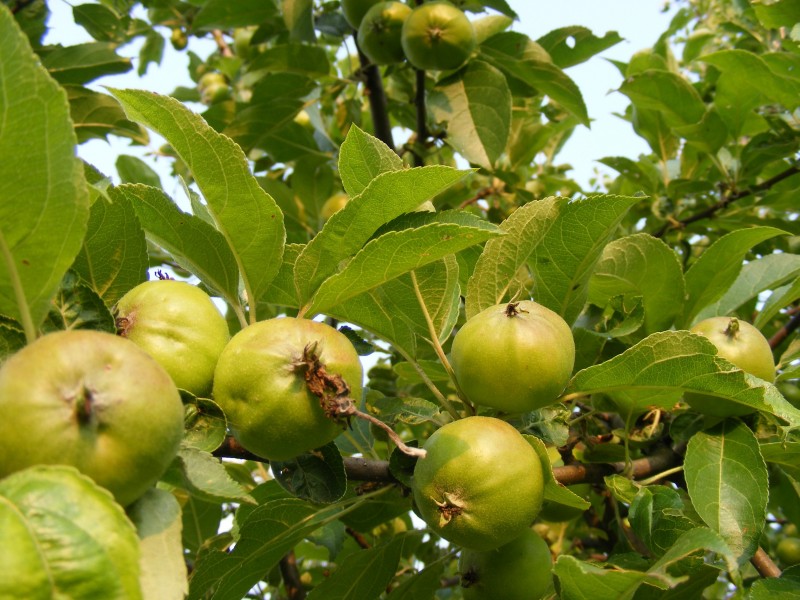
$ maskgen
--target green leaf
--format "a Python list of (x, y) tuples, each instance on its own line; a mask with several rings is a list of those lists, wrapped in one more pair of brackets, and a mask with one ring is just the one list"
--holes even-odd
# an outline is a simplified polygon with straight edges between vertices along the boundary
[(729, 132), (725, 123), (718, 111), (713, 108), (704, 113), (699, 122), (689, 125), (675, 127), (675, 132), (685, 139), (691, 144), (702, 151), (713, 155), (717, 153), (728, 138)]
[(411, 425), (418, 425), (427, 422), (437, 423), (436, 418), (440, 413), (440, 407), (436, 404), (425, 399), (405, 397), (401, 398), (389, 397), (381, 397), (371, 403), (373, 408), (378, 411), (382, 421), (389, 423), (399, 421)]
[(162, 187), (159, 175), (145, 162), (137, 157), (123, 154), (118, 156), (115, 165), (122, 183), (136, 183), (148, 185), (152, 187), (158, 188)]
[(532, 87), (559, 103), (563, 108), (577, 117), (582, 124), (589, 126), (588, 113), (579, 88), (561, 69), (552, 62), (544, 49), (521, 33), (513, 32), (506, 32), (494, 36), (480, 46), (480, 57), (508, 75)]
[(214, 457), (209, 453), (184, 444), (163, 479), (171, 484), (184, 489), (203, 500), (212, 501), (229, 501), (236, 500), (248, 502), (253, 502), (246, 490), (231, 477), (220, 460)]
[(284, 21), (293, 41), (310, 42), (315, 42), (313, 0), (282, 0), (281, 7)]
[(597, 565), (579, 560), (573, 556), (563, 555), (559, 557), (554, 566), (554, 571), (561, 585), (561, 597), (565, 599), (598, 600), (627, 600), (633, 597), (639, 587), (644, 583), (662, 590), (677, 587), (686, 577), (674, 577), (668, 573), (668, 567), (701, 550), (711, 550), (723, 556), (730, 566), (731, 562), (730, 551), (720, 537), (712, 531), (704, 528), (697, 528), (684, 533), (666, 554), (646, 572), (624, 569), (617, 567), (603, 568)]
[(26, 340), (24, 332), (18, 326), (15, 322), (7, 323), (0, 316), (0, 365), (10, 356), (22, 348), (26, 345)]
[(79, 250), (89, 214), (89, 198), (81, 164), (75, 157), (76, 138), (70, 120), (66, 94), (46, 73), (8, 10), (3, 7), (0, 11), (0, 121), (4, 124), (0, 129), (0, 226), (0, 312), (21, 322), (29, 340), (48, 312), (50, 300)]
[(644, 330), (646, 334), (669, 329), (676, 317), (680, 314), (684, 297), (684, 279), (680, 261), (676, 253), (664, 242), (647, 234), (635, 234), (611, 242), (606, 246), (589, 282), (589, 301), (603, 308), (613, 297), (621, 295), (641, 297), (644, 309)]
[(0, 581), (0, 597), (33, 599), (70, 598), (135, 600), (142, 598), (139, 582), (139, 547), (134, 528), (119, 505), (114, 502), (112, 495), (70, 466), (37, 466), (13, 474), (0, 481), (0, 529), (3, 533), (3, 542), (0, 553), (4, 574)]
[(83, 27), (95, 40), (112, 42), (124, 40), (128, 23), (128, 18), (123, 19), (112, 9), (102, 4), (83, 4), (71, 7), (75, 23)]
[(263, 295), (280, 268), (285, 236), (282, 214), (276, 203), (259, 185), (249, 169), (243, 151), (230, 139), (215, 132), (198, 116), (173, 99), (148, 92), (131, 90), (112, 90), (131, 118), (162, 134), (191, 170), (219, 229), (233, 252), (251, 308), (251, 320), (256, 319), (253, 307)]
[(347, 265), (344, 269), (324, 281), (310, 303), (309, 313), (324, 313), (344, 301), (378, 286), (403, 274), (496, 236), (498, 232), (482, 227), (468, 227), (447, 223), (432, 223), (416, 228), (386, 233), (368, 243)]
[(391, 591), (392, 600), (428, 600), (435, 597), (436, 592), (441, 588), (441, 578), (444, 567), (444, 561), (437, 561), (428, 565), (421, 571), (412, 575), (406, 579), (397, 587)]
[(786, 600), (796, 599), (800, 599), (800, 582), (795, 579), (772, 578), (768, 579), (759, 579), (754, 581), (750, 589), (749, 600), (771, 600), (782, 597)]
[(137, 69), (137, 73), (141, 78), (147, 71), (149, 64), (154, 63), (158, 66), (161, 62), (163, 57), (165, 46), (165, 40), (158, 32), (149, 32), (145, 37), (145, 41), (141, 48), (139, 55), (139, 65)]
[(330, 62), (324, 47), (297, 43), (289, 43), (271, 47), (260, 53), (251, 63), (250, 70), (257, 71), (300, 73), (312, 78), (324, 77), (328, 75), (330, 70)]
[(446, 124), (447, 142), (469, 162), (491, 170), (505, 149), (509, 134), (511, 115), (511, 95), (505, 76), (497, 69), (482, 61), (474, 60), (454, 75), (438, 82), (429, 97), (429, 106), (435, 119)]
[(597, 54), (623, 41), (622, 37), (615, 31), (608, 32), (601, 38), (594, 35), (589, 29), (579, 26), (570, 26), (553, 30), (536, 40), (550, 55), (554, 63), (562, 69), (582, 63)]
[(336, 505), (317, 510), (306, 502), (296, 499), (275, 499), (266, 502), (248, 512), (239, 529), (235, 547), (232, 552), (223, 552), (210, 547), (205, 548), (198, 556), (190, 583), (189, 600), (198, 600), (208, 598), (215, 600), (240, 599), (293, 547), (320, 526), (335, 519), (342, 511), (342, 506)]
[(775, 289), (773, 293), (767, 299), (754, 322), (755, 326), (760, 329), (769, 323), (772, 319), (778, 315), (779, 311), (791, 305), (800, 298), (800, 277), (796, 276), (791, 284)]
[[(395, 346), (406, 357), (417, 357), (418, 338), (427, 340), (430, 336), (410, 275), (402, 275), (377, 288), (346, 301), (332, 310), (332, 315), (343, 320), (357, 324)], [(442, 260), (431, 263), (415, 271), (418, 288), (441, 342), (448, 338), (458, 316), (460, 298), (458, 264), (454, 257), (449, 256)]]
[(659, 557), (664, 555), (684, 532), (696, 527), (697, 523), (683, 514), (684, 504), (678, 492), (665, 486), (649, 486), (640, 488), (630, 507), (629, 512), (629, 519), (634, 532), (654, 555)]
[(633, 600), (696, 600), (702, 597), (704, 591), (720, 577), (721, 568), (708, 564), (703, 564), (694, 568), (687, 574), (688, 578), (669, 590), (662, 590), (647, 584), (640, 586), (635, 595)]
[(270, 135), (279, 131), (292, 121), (305, 104), (307, 96), (315, 92), (316, 83), (304, 75), (282, 72), (266, 74), (252, 86), (252, 96), (249, 102), (237, 109), (234, 118), (224, 129), (224, 134), (232, 138), (245, 150), (263, 146)]
[(190, 446), (206, 452), (213, 452), (224, 442), (227, 432), (227, 421), (223, 411), (216, 403), (209, 399), (199, 398), (193, 398), (188, 402), (184, 397), (185, 419), (185, 431), (183, 443)]
[(376, 177), (359, 195), (352, 197), (345, 207), (338, 211), (328, 220), (320, 233), (304, 248), (295, 265), (295, 282), (302, 302), (308, 301), (325, 279), (336, 272), (341, 261), (357, 253), (379, 227), (402, 214), (413, 210), (460, 180), (465, 176), (466, 172), (442, 166), (430, 166), (399, 171), (386, 172)]
[(691, 326), (702, 309), (719, 299), (735, 280), (741, 269), (744, 258), (752, 247), (761, 242), (776, 236), (786, 234), (782, 230), (770, 227), (755, 227), (733, 231), (723, 236), (715, 241), (685, 273), (687, 298), (684, 306), (683, 315), (678, 324), (683, 327)]
[(472, 20), (472, 23), (478, 45), (483, 43), (487, 39), (510, 28), (515, 19), (504, 15), (496, 14), (488, 14)]
[(68, 271), (62, 281), (61, 286), (51, 301), (51, 310), (41, 329), (45, 331), (79, 329), (93, 329), (112, 333), (116, 332), (115, 320), (101, 297), (91, 288), (81, 282), (79, 277), (74, 271)]
[(635, 107), (657, 111), (662, 115), (668, 125), (672, 127), (678, 127), (696, 124), (702, 119), (705, 112), (705, 104), (698, 93), (684, 77), (673, 72), (650, 69), (627, 78), (618, 90), (629, 97)]
[(333, 442), (311, 452), (303, 454), (287, 461), (274, 461), (270, 463), (275, 478), (285, 489), (298, 498), (319, 504), (329, 504), (340, 500), (346, 492), (347, 480), (341, 455)]
[(381, 288), (358, 296), (336, 307), (330, 315), (342, 320), (356, 324), (373, 333), (397, 347), (398, 351), (409, 357), (416, 356), (417, 341), (414, 334), (403, 319), (398, 319), (393, 304)]
[[(765, 290), (774, 290), (787, 282), (795, 282), (800, 275), (800, 256), (794, 254), (783, 253), (767, 255), (744, 264), (735, 280), (728, 288), (724, 295), (698, 313), (695, 321), (714, 316), (730, 314)], [(759, 321), (764, 323), (766, 318), (759, 315)]]
[(667, 393), (662, 406), (668, 409), (678, 398), (682, 392), (699, 392), (776, 415), (793, 425), (800, 424), (800, 411), (788, 403), (773, 385), (746, 373), (717, 355), (717, 348), (706, 338), (687, 331), (665, 331), (652, 334), (626, 351), (603, 363), (582, 370), (575, 374), (566, 393), (606, 393), (611, 395), (618, 404), (622, 403), (632, 413), (644, 412), (651, 405), (656, 405), (657, 394)]
[(594, 267), (604, 248), (629, 209), (641, 199), (615, 196), (595, 196), (578, 201), (571, 201), (565, 198), (551, 198), (526, 204), (518, 209), (499, 226), (507, 235), (488, 241), (469, 281), (466, 297), (467, 318), (514, 295), (518, 290), (507, 288), (520, 269), (529, 264), (535, 279), (534, 300), (561, 314), (569, 324), (573, 322), (583, 308), (588, 294), (588, 282)]
[(688, 491), (695, 509), (706, 524), (721, 535), (737, 557), (740, 564), (749, 559), (756, 550), (766, 516), (768, 496), (768, 475), (766, 465), (760, 453), (757, 439), (751, 430), (739, 420), (729, 419), (710, 430), (698, 432), (689, 440), (684, 463), (684, 469)]
[(330, 599), (345, 600), (369, 600), (379, 598), (394, 576), (405, 546), (419, 541), (419, 532), (412, 531), (396, 535), (387, 543), (365, 550), (353, 553), (346, 557), (333, 573), (308, 594), (308, 600)]
[(220, 529), (220, 522), (223, 516), (222, 504), (218, 502), (207, 502), (187, 494), (182, 499), (182, 537), (184, 548), (188, 550), (192, 559), (207, 540), (215, 536)]
[(735, 49), (737, 50), (723, 50), (700, 57), (702, 61), (712, 65), (718, 69), (731, 80), (731, 84), (748, 89), (772, 101), (782, 104), (786, 109), (793, 110), (800, 105), (800, 80), (783, 76), (763, 58), (750, 51)]
[(141, 551), (140, 564), (141, 573), (140, 580), (145, 600), (182, 600), (188, 591), (186, 568), (183, 555), (181, 509), (175, 497), (168, 491), (152, 488), (128, 509), (128, 514), (136, 527)]
[(134, 211), (146, 232), (148, 239), (168, 252), (180, 266), (194, 274), (211, 289), (217, 291), (233, 306), (238, 306), (238, 271), (235, 257), (222, 234), (198, 217), (182, 212), (170, 197), (159, 189), (139, 184), (124, 184), (110, 190), (110, 194), (117, 202), (126, 204)]
[(94, 138), (107, 140), (109, 134), (126, 137), (146, 146), (149, 142), (149, 137), (146, 131), (137, 124), (127, 119), (124, 112), (118, 102), (111, 96), (93, 91), (84, 87), (73, 85), (64, 85), (70, 105), (70, 114), (77, 136), (78, 144)]
[(341, 146), (338, 161), (339, 172), (345, 192), (351, 197), (359, 195), (369, 184), (376, 177), (382, 173), (403, 169), (402, 159), (382, 141), (366, 133), (356, 125), (352, 125), (348, 131), (347, 136)]
[(608, 490), (614, 498), (623, 503), (630, 504), (634, 501), (638, 492), (643, 486), (622, 475), (609, 475), (604, 478), (604, 482)]
[(783, 470), (796, 479), (800, 478), (800, 442), (774, 442), (761, 444), (759, 448), (763, 459), (768, 463), (780, 465)]
[(116, 55), (116, 44), (101, 42), (92, 42), (64, 47), (58, 46), (48, 47), (41, 52), (43, 65), (54, 79), (62, 84), (69, 84), (82, 85), (105, 75), (120, 74), (129, 71), (132, 67), (130, 59)]
[(533, 447), (537, 454), (541, 463), (544, 482), (544, 500), (556, 504), (580, 509), (585, 511), (590, 507), (590, 503), (573, 492), (556, 480), (553, 471), (552, 464), (549, 457), (547, 449), (541, 439), (531, 435), (523, 435), (527, 442)]
[[(457, 260), (452, 255), (414, 270), (416, 287), (425, 305), (425, 309), (432, 322), (439, 339), (443, 343), (450, 335), (458, 317), (460, 301), (459, 270)], [(406, 321), (406, 327), (419, 338), (427, 340), (431, 336), (415, 288), (411, 275), (405, 275), (387, 282), (380, 288), (387, 305), (394, 317)]]
[(72, 267), (81, 277), (105, 302), (110, 307), (129, 290), (139, 283), (146, 281), (149, 262), (144, 232), (134, 210), (129, 203), (115, 196), (111, 188), (110, 196), (102, 195), (91, 205), (87, 230), (82, 247)]
[(755, 12), (757, 18), (765, 28), (779, 29), (782, 27), (789, 27), (794, 24), (800, 22), (800, 6), (792, 0), (778, 0), (772, 1), (756, 0), (750, 3)]
[(657, 578), (648, 576), (645, 572), (615, 568), (604, 568), (569, 555), (560, 555), (554, 566), (553, 571), (560, 583), (560, 596), (566, 600), (625, 600), (631, 598), (639, 586), (644, 582), (648, 582), (662, 589), (666, 586)]
[(234, 3), (224, 0), (209, 0), (204, 3), (192, 22), (193, 28), (202, 31), (248, 26), (254, 23), (265, 23), (278, 14), (277, 8), (274, 2), (266, 0), (238, 0)]

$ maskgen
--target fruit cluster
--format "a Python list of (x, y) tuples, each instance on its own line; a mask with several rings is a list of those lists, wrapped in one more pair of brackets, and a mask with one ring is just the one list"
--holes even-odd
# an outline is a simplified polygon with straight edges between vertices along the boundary
[(473, 26), (463, 11), (449, 2), (439, 1), (427, 2), (412, 9), (409, 5), (399, 1), (343, 0), (342, 7), (346, 19), (357, 31), (357, 38), (360, 49), (373, 64), (382, 65), (401, 63), (406, 60), (419, 70), (454, 70), (464, 64), (476, 47), (476, 36)]
[[(211, 396), (227, 416), (230, 431), (246, 450), (268, 461), (286, 461), (332, 442), (347, 424), (343, 417), (362, 397), (363, 370), (357, 351), (345, 334), (322, 322), (285, 316), (249, 324), (230, 338), (227, 322), (208, 295), (196, 286), (168, 279), (143, 283), (124, 294), (115, 307), (118, 335), (85, 329), (46, 334), (8, 359), (0, 369), (0, 403), (7, 418), (0, 422), (0, 478), (34, 465), (71, 464), (111, 492), (122, 506), (133, 503), (164, 474), (177, 452), (183, 436), (183, 408), (179, 389), (193, 396)], [(505, 588), (507, 598), (541, 598), (551, 587), (551, 557), (547, 543), (530, 527), (539, 516), (557, 522), (575, 518), (581, 511), (544, 501), (546, 472), (536, 446), (500, 416), (526, 413), (557, 403), (574, 369), (575, 347), (570, 327), (558, 314), (530, 300), (493, 305), (464, 322), (453, 339), (450, 362), (461, 402), (472, 415), (443, 424), (428, 437), (415, 464), (411, 484), (415, 509), (432, 532), (462, 548), (459, 564), (465, 598), (489, 598), (502, 582), (514, 581), (518, 589)], [(717, 317), (699, 322), (692, 331), (711, 340), (721, 358), (762, 379), (774, 380), (774, 365), (768, 343), (756, 328), (735, 318)], [(714, 398), (687, 394), (686, 401), (698, 411), (718, 416), (735, 415), (740, 407), (717, 402)], [(380, 368), (372, 369), (370, 379), (380, 378)], [(476, 407), (483, 407), (489, 414), (477, 415)]]

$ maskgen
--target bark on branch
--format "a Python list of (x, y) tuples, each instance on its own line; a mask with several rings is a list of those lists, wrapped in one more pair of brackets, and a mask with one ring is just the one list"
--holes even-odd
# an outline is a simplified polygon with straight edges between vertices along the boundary
[(663, 225), (659, 230), (654, 233), (654, 237), (663, 237), (668, 231), (685, 227), (687, 225), (704, 219), (713, 217), (716, 213), (724, 209), (732, 203), (746, 197), (768, 190), (775, 185), (788, 178), (796, 174), (800, 173), (800, 165), (793, 165), (786, 170), (759, 184), (747, 189), (731, 192), (723, 195), (721, 199), (713, 205), (702, 211), (684, 219), (680, 220), (673, 220)]
[[(600, 482), (608, 475), (623, 473), (626, 466), (624, 462), (606, 464), (591, 464), (577, 463), (555, 468), (553, 470), (556, 480), (563, 485), (571, 485), (584, 482), (595, 483)], [(399, 483), (390, 471), (388, 461), (372, 460), (356, 457), (343, 457), (346, 474), (349, 480), (382, 483)], [(634, 479), (645, 478), (677, 465), (682, 460), (681, 456), (668, 447), (662, 447), (649, 456), (632, 461), (630, 466)], [(267, 462), (263, 459), (247, 451), (232, 437), (228, 437), (225, 441), (213, 454), (218, 457), (234, 458)]]

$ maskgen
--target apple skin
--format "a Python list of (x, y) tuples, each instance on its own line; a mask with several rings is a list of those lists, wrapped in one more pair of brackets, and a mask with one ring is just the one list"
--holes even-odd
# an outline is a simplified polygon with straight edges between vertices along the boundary
[(359, 403), (362, 393), (363, 368), (356, 350), (346, 336), (327, 324), (303, 318), (279, 317), (251, 324), (234, 335), (220, 357), (214, 377), (213, 397), (227, 416), (232, 432), (244, 448), (263, 458), (273, 461), (285, 461), (333, 441), (343, 430), (343, 424), (325, 414), (319, 398), (310, 391), (305, 375), (304, 356), (310, 349), (329, 375), (340, 377), (349, 386), (349, 397)]
[(174, 280), (151, 280), (136, 286), (120, 299), (115, 310), (120, 335), (135, 343), (156, 360), (172, 377), (178, 387), (198, 396), (206, 397), (211, 390), (214, 371), (219, 357), (230, 338), (227, 322), (209, 296), (201, 289), (188, 283)]
[[(726, 359), (742, 370), (771, 383), (775, 381), (775, 364), (773, 354), (768, 341), (758, 329), (749, 323), (732, 317), (719, 316), (705, 319), (692, 326), (691, 331), (707, 338), (717, 347), (718, 355)], [(704, 414), (720, 417), (741, 416), (752, 413), (754, 409), (717, 397), (696, 393), (686, 393), (683, 398), (695, 410)]]
[(0, 370), (0, 478), (35, 465), (70, 465), (92, 478), (97, 484), (108, 489), (121, 505), (128, 505), (139, 497), (162, 476), (177, 452), (184, 433), (184, 411), (179, 392), (167, 372), (152, 358), (130, 341), (107, 333), (89, 330), (50, 332), (10, 357)]

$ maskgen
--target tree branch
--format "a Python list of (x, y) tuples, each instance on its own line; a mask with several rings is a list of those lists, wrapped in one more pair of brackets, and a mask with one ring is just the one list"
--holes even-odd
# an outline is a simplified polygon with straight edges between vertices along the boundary
[(353, 36), (359, 59), (366, 89), (365, 94), (368, 98), (375, 136), (396, 152), (388, 112), (388, 105), (380, 72), (377, 65), (371, 63), (369, 59), (363, 53), (358, 45), (355, 36)]
[(759, 547), (750, 561), (762, 577), (769, 578), (781, 577), (781, 571), (775, 564), (766, 552), (760, 547)]
[[(607, 464), (589, 463), (591, 464), (578, 463), (552, 468), (556, 479), (562, 485), (570, 485), (586, 482), (596, 483), (602, 482), (603, 478), (609, 475), (622, 473), (626, 466), (624, 462), (618, 462)], [(345, 471), (349, 480), (383, 483), (399, 483), (390, 471), (388, 461), (370, 460), (358, 457), (343, 457)], [(630, 468), (634, 479), (647, 477), (681, 463), (681, 456), (669, 447), (662, 447), (649, 456), (632, 461)], [(268, 462), (246, 450), (232, 437), (227, 437), (225, 441), (213, 454), (218, 457), (233, 458)]]
[(796, 174), (800, 173), (800, 165), (795, 164), (784, 171), (763, 182), (748, 189), (726, 194), (716, 203), (710, 207), (696, 214), (681, 220), (673, 220), (663, 225), (653, 236), (659, 238), (664, 236), (669, 230), (682, 228), (689, 224), (708, 218), (712, 217), (718, 212), (722, 210), (732, 203), (741, 199), (767, 190), (778, 183)]
[(769, 339), (769, 345), (773, 350), (779, 346), (789, 335), (800, 327), (800, 312), (793, 315), (788, 322)]
[[(416, 144), (421, 149), (425, 147), (429, 134), (428, 135), (426, 116), (425, 86), (426, 78), (425, 71), (420, 69), (415, 69), (416, 78), (415, 95), (416, 121)], [(420, 151), (413, 152), (415, 166), (424, 166), (425, 163), (424, 156)]]
[(224, 39), (222, 31), (218, 29), (214, 29), (216, 30), (212, 30), (212, 35), (216, 43), (221, 56), (228, 58), (233, 57), (234, 55), (228, 44)]
[(306, 592), (302, 584), (297, 566), (296, 557), (293, 551), (289, 551), (280, 561), (279, 566), (285, 589), (289, 600), (305, 600), (306, 596)]

